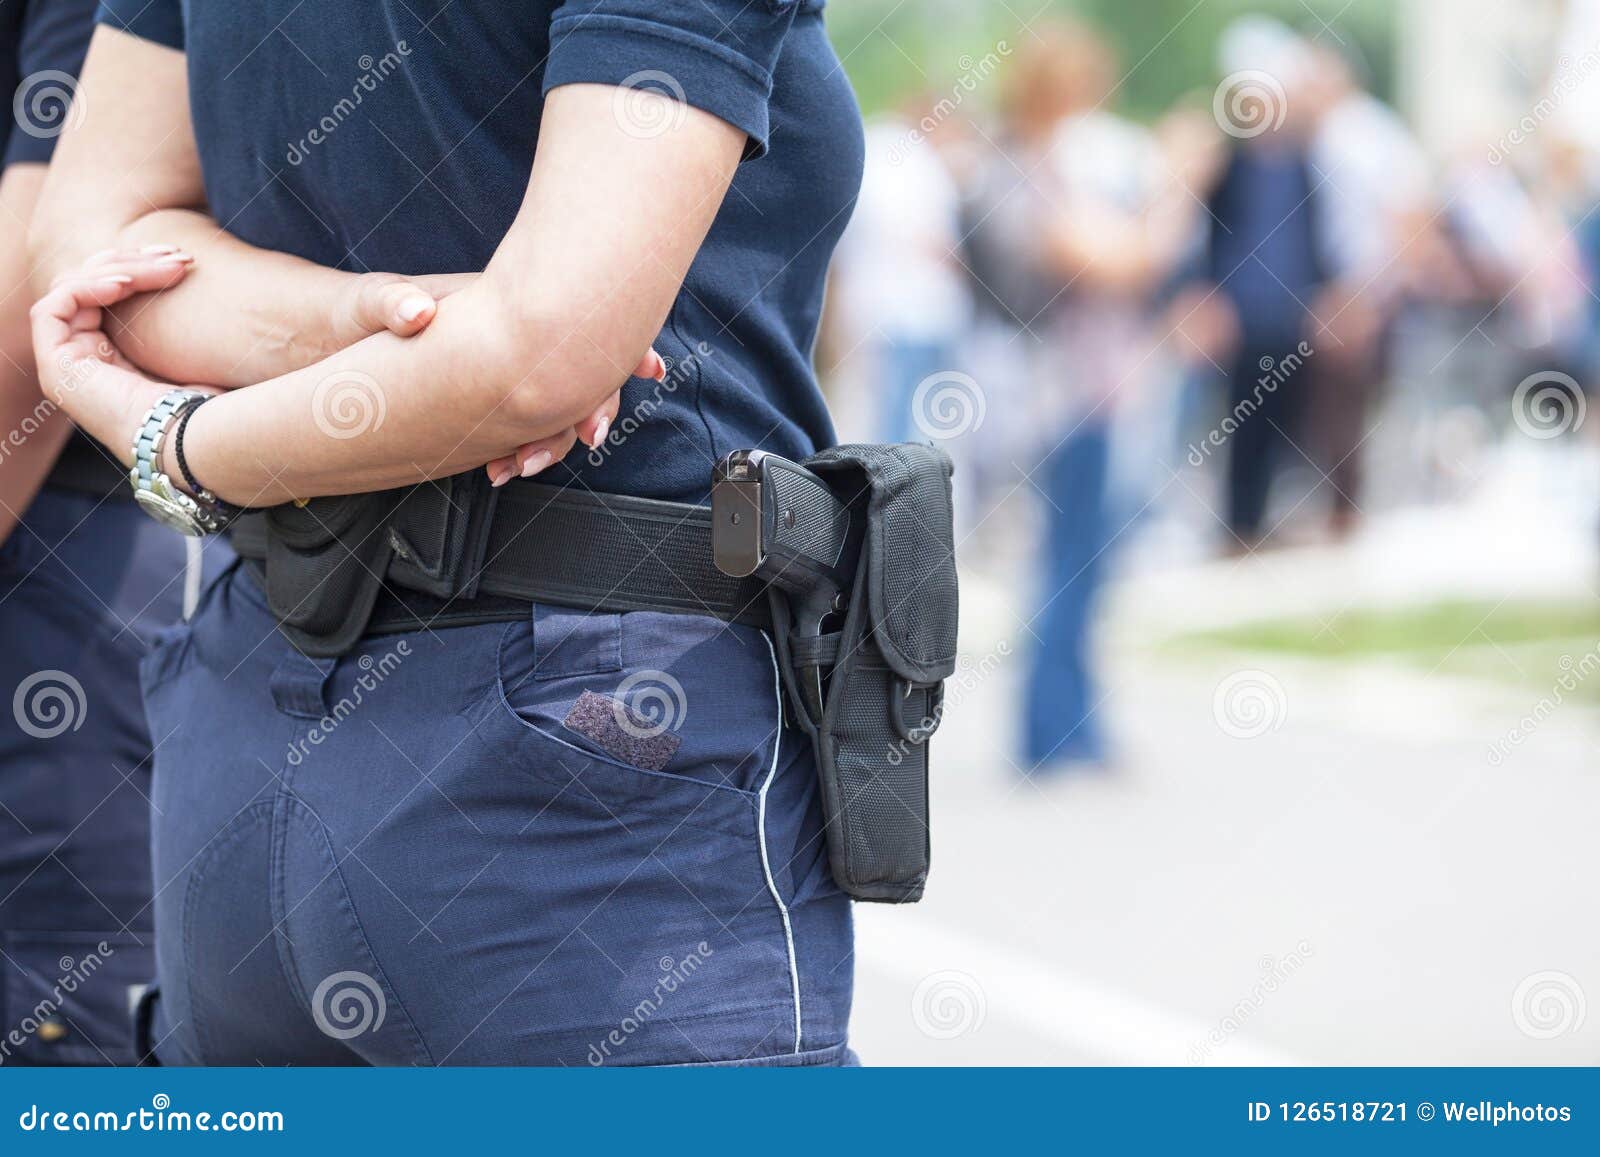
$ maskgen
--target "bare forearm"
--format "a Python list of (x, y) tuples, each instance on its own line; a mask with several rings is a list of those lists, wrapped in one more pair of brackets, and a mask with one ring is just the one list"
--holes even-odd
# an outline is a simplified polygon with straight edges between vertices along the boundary
[[(23, 246), (13, 243), (0, 249), (0, 288), (7, 295), (0, 302), (0, 542), (4, 541), (45, 480), (72, 428), (69, 419), (43, 397), (38, 387), (28, 329), (27, 309), (31, 301), (27, 257)], [(41, 165), (16, 165), (7, 170), (0, 180), (0, 218), (26, 222), (33, 211), (44, 179)]]
[[(692, 109), (676, 132), (645, 140), (628, 135), (616, 123), (611, 88), (576, 85), (556, 89), (547, 101), (532, 177), (521, 214), (479, 282), (441, 303), (437, 318), (422, 335), (404, 342), (380, 334), (306, 370), (209, 402), (193, 418), (188, 439), (198, 479), (227, 500), (255, 505), (396, 486), (481, 466), (514, 447), (568, 428), (624, 382), (658, 333), (731, 180), (744, 142), (743, 133)], [(349, 401), (370, 400), (370, 418), (352, 409), (346, 419), (368, 424), (357, 436), (326, 430), (341, 421), (333, 406), (342, 389)]]
[[(548, 438), (564, 454), (581, 424), (589, 441), (604, 437), (594, 413), (642, 365), (725, 194), (742, 154), (745, 134), (699, 109), (677, 115), (673, 132), (643, 138), (627, 132), (614, 113), (614, 88), (567, 84), (547, 97), (533, 172), (522, 210), (482, 277), (439, 303), (436, 316), (418, 337), (378, 333), (316, 364), (213, 399), (196, 411), (185, 430), (186, 457), (199, 481), (223, 499), (250, 506), (395, 487), (480, 467)], [(97, 334), (82, 302), (110, 306), (177, 283), (182, 274), (146, 257), (107, 279), (102, 271), (59, 286), (35, 307), (34, 347), (41, 359), (60, 349), (85, 359)], [(125, 443), (159, 386), (127, 366), (94, 366), (93, 389), (75, 389), (67, 401), (76, 420), (105, 441)], [(54, 374), (46, 386), (69, 396)], [(522, 468), (537, 472), (537, 453)], [(509, 478), (502, 462), (495, 482)]]
[[(204, 210), (204, 183), (190, 119), (184, 55), (103, 26), (94, 35), (77, 97), (98, 113), (68, 127), (58, 144), (47, 188), (30, 232), (35, 296), (42, 296), (61, 276), (78, 273), (92, 254), (135, 253), (151, 244), (176, 247), (194, 257), (193, 276), (167, 294), (129, 300), (116, 307), (106, 329), (128, 359), (159, 379), (233, 386), (262, 381), (312, 363), (381, 328), (410, 333), (424, 326), (433, 304), (425, 288), (407, 287), (397, 277), (339, 272), (287, 254), (258, 249), (225, 232)], [(403, 308), (422, 308), (411, 323), (399, 316)]]
[(124, 354), (148, 372), (174, 381), (199, 382), (230, 387), (262, 381), (319, 361), (370, 332), (357, 327), (354, 307), (358, 275), (332, 270), (289, 255), (257, 249), (227, 234), (207, 215), (193, 210), (165, 210), (145, 215), (119, 231), (115, 246), (134, 250), (150, 245), (172, 245), (195, 256), (195, 267), (183, 283), (164, 293), (137, 298), (113, 309), (109, 332)]
[[(548, 332), (544, 341), (529, 333), (538, 323), (510, 321), (504, 298), (487, 280), (441, 303), (439, 315), (427, 331), (409, 340), (378, 334), (311, 367), (215, 399), (194, 416), (186, 437), (186, 451), (197, 477), (217, 494), (236, 503), (260, 506), (330, 494), (367, 492), (445, 476), (478, 467), (521, 443), (533, 442), (572, 425), (629, 376), (585, 343)], [(547, 352), (536, 360), (523, 357), (521, 349), (542, 346)]]

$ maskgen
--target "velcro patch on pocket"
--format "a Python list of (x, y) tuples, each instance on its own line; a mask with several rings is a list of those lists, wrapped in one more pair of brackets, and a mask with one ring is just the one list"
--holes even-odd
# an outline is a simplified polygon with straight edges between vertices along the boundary
[(623, 700), (585, 690), (577, 699), (563, 721), (565, 727), (588, 740), (614, 759), (642, 770), (657, 772), (665, 769), (681, 744), (680, 737), (641, 718)]

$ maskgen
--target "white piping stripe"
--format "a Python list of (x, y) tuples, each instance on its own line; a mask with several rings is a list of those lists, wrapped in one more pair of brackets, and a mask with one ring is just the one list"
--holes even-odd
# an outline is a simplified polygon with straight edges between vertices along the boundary
[(802, 1031), (801, 999), (796, 951), (789, 911), (780, 894), (771, 870), (766, 838), (766, 814), (767, 796), (778, 766), (783, 726), (783, 704), (781, 676), (775, 651), (771, 640), (763, 631), (762, 636), (769, 648), (773, 664), (778, 715), (771, 768), (758, 794), (758, 830), (763, 871), (768, 889), (779, 911), (785, 935), (794, 1011), (794, 1054), (801, 1053)]
[(185, 563), (184, 586), (182, 602), (182, 615), (184, 622), (192, 618), (198, 606), (203, 577), (203, 541), (197, 537), (185, 537)]

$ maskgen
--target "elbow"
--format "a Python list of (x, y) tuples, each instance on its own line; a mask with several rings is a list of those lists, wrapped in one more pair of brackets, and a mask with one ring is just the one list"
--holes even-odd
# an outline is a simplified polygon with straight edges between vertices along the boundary
[(498, 368), (489, 378), (500, 383), (499, 397), (490, 399), (519, 431), (533, 439), (565, 430), (593, 413), (607, 398), (622, 387), (649, 347), (650, 337), (632, 338), (614, 326), (614, 321), (564, 304), (545, 309), (524, 308), (506, 311), (489, 355)]

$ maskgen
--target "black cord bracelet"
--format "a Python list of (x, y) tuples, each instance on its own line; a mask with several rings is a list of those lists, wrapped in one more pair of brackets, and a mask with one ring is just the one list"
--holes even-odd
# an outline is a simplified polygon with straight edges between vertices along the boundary
[(193, 495), (202, 502), (214, 507), (222, 516), (230, 518), (237, 515), (241, 509), (219, 498), (204, 487), (193, 474), (187, 462), (184, 451), (184, 435), (190, 418), (210, 397), (193, 398), (184, 404), (178, 413), (173, 435), (174, 455), (180, 474)]

